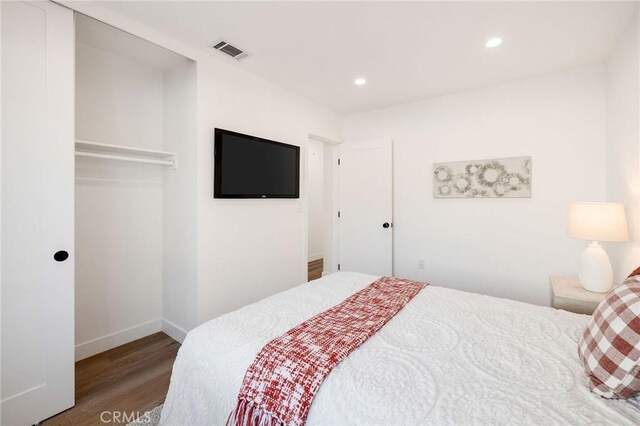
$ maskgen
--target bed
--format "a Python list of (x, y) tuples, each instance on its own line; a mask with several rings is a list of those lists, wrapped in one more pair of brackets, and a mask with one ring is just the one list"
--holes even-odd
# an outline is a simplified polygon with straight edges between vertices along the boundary
[[(539, 306), (428, 285), (378, 332), (339, 364), (324, 381), (312, 404), (306, 424), (466, 424), (622, 424), (637, 425), (640, 418), (640, 398), (624, 401), (603, 399), (591, 393), (577, 355), (577, 342), (590, 317)], [(264, 344), (305, 320), (335, 305), (379, 278), (359, 273), (339, 272), (288, 290), (203, 324), (189, 333), (174, 364), (170, 387), (161, 416), (161, 425), (223, 425), (233, 408), (246, 370)]]

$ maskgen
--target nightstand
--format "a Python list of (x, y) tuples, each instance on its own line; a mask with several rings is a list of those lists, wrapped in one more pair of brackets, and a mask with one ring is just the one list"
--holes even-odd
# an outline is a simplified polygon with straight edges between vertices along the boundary
[(599, 304), (604, 298), (607, 293), (597, 293), (585, 290), (581, 286), (577, 277), (564, 277), (551, 275), (549, 279), (551, 291), (551, 301), (552, 307), (576, 313), (591, 315)]

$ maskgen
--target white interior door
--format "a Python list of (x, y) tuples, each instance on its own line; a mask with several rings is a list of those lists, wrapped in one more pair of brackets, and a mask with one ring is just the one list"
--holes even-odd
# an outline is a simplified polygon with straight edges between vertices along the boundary
[[(74, 39), (73, 12), (61, 6), (47, 1), (2, 2), (2, 189), (2, 239), (1, 243), (2, 269), (2, 329), (1, 384), (3, 425), (26, 425), (36, 423), (72, 406), (74, 402), (74, 292), (73, 236), (74, 218)], [(71, 256), (62, 262), (62, 251), (68, 252)]]
[(388, 276), (392, 275), (392, 247), (393, 239), (392, 216), (392, 144), (390, 140), (379, 140), (370, 142), (348, 143), (340, 145), (339, 182), (339, 257), (340, 271), (351, 271)]

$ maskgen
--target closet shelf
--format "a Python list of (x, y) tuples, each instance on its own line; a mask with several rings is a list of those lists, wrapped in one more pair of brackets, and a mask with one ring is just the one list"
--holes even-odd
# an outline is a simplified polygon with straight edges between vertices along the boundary
[(170, 166), (174, 169), (177, 169), (177, 157), (176, 153), (123, 146), (80, 140), (75, 140), (75, 152), (76, 156), (134, 162), (166, 166)]

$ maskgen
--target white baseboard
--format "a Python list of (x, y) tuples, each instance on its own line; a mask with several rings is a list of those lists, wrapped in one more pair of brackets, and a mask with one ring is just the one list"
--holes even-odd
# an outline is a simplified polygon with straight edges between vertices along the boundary
[(162, 321), (160, 318), (149, 321), (97, 338), (75, 345), (75, 360), (78, 361), (105, 351), (141, 338), (157, 332), (163, 331)]
[(320, 253), (310, 254), (309, 254), (308, 258), (308, 262), (310, 262), (318, 260), (323, 258), (323, 254), (321, 251)]
[(182, 328), (168, 320), (163, 318), (161, 327), (163, 332), (175, 340), (182, 344), (186, 336), (187, 332), (186, 330)]

